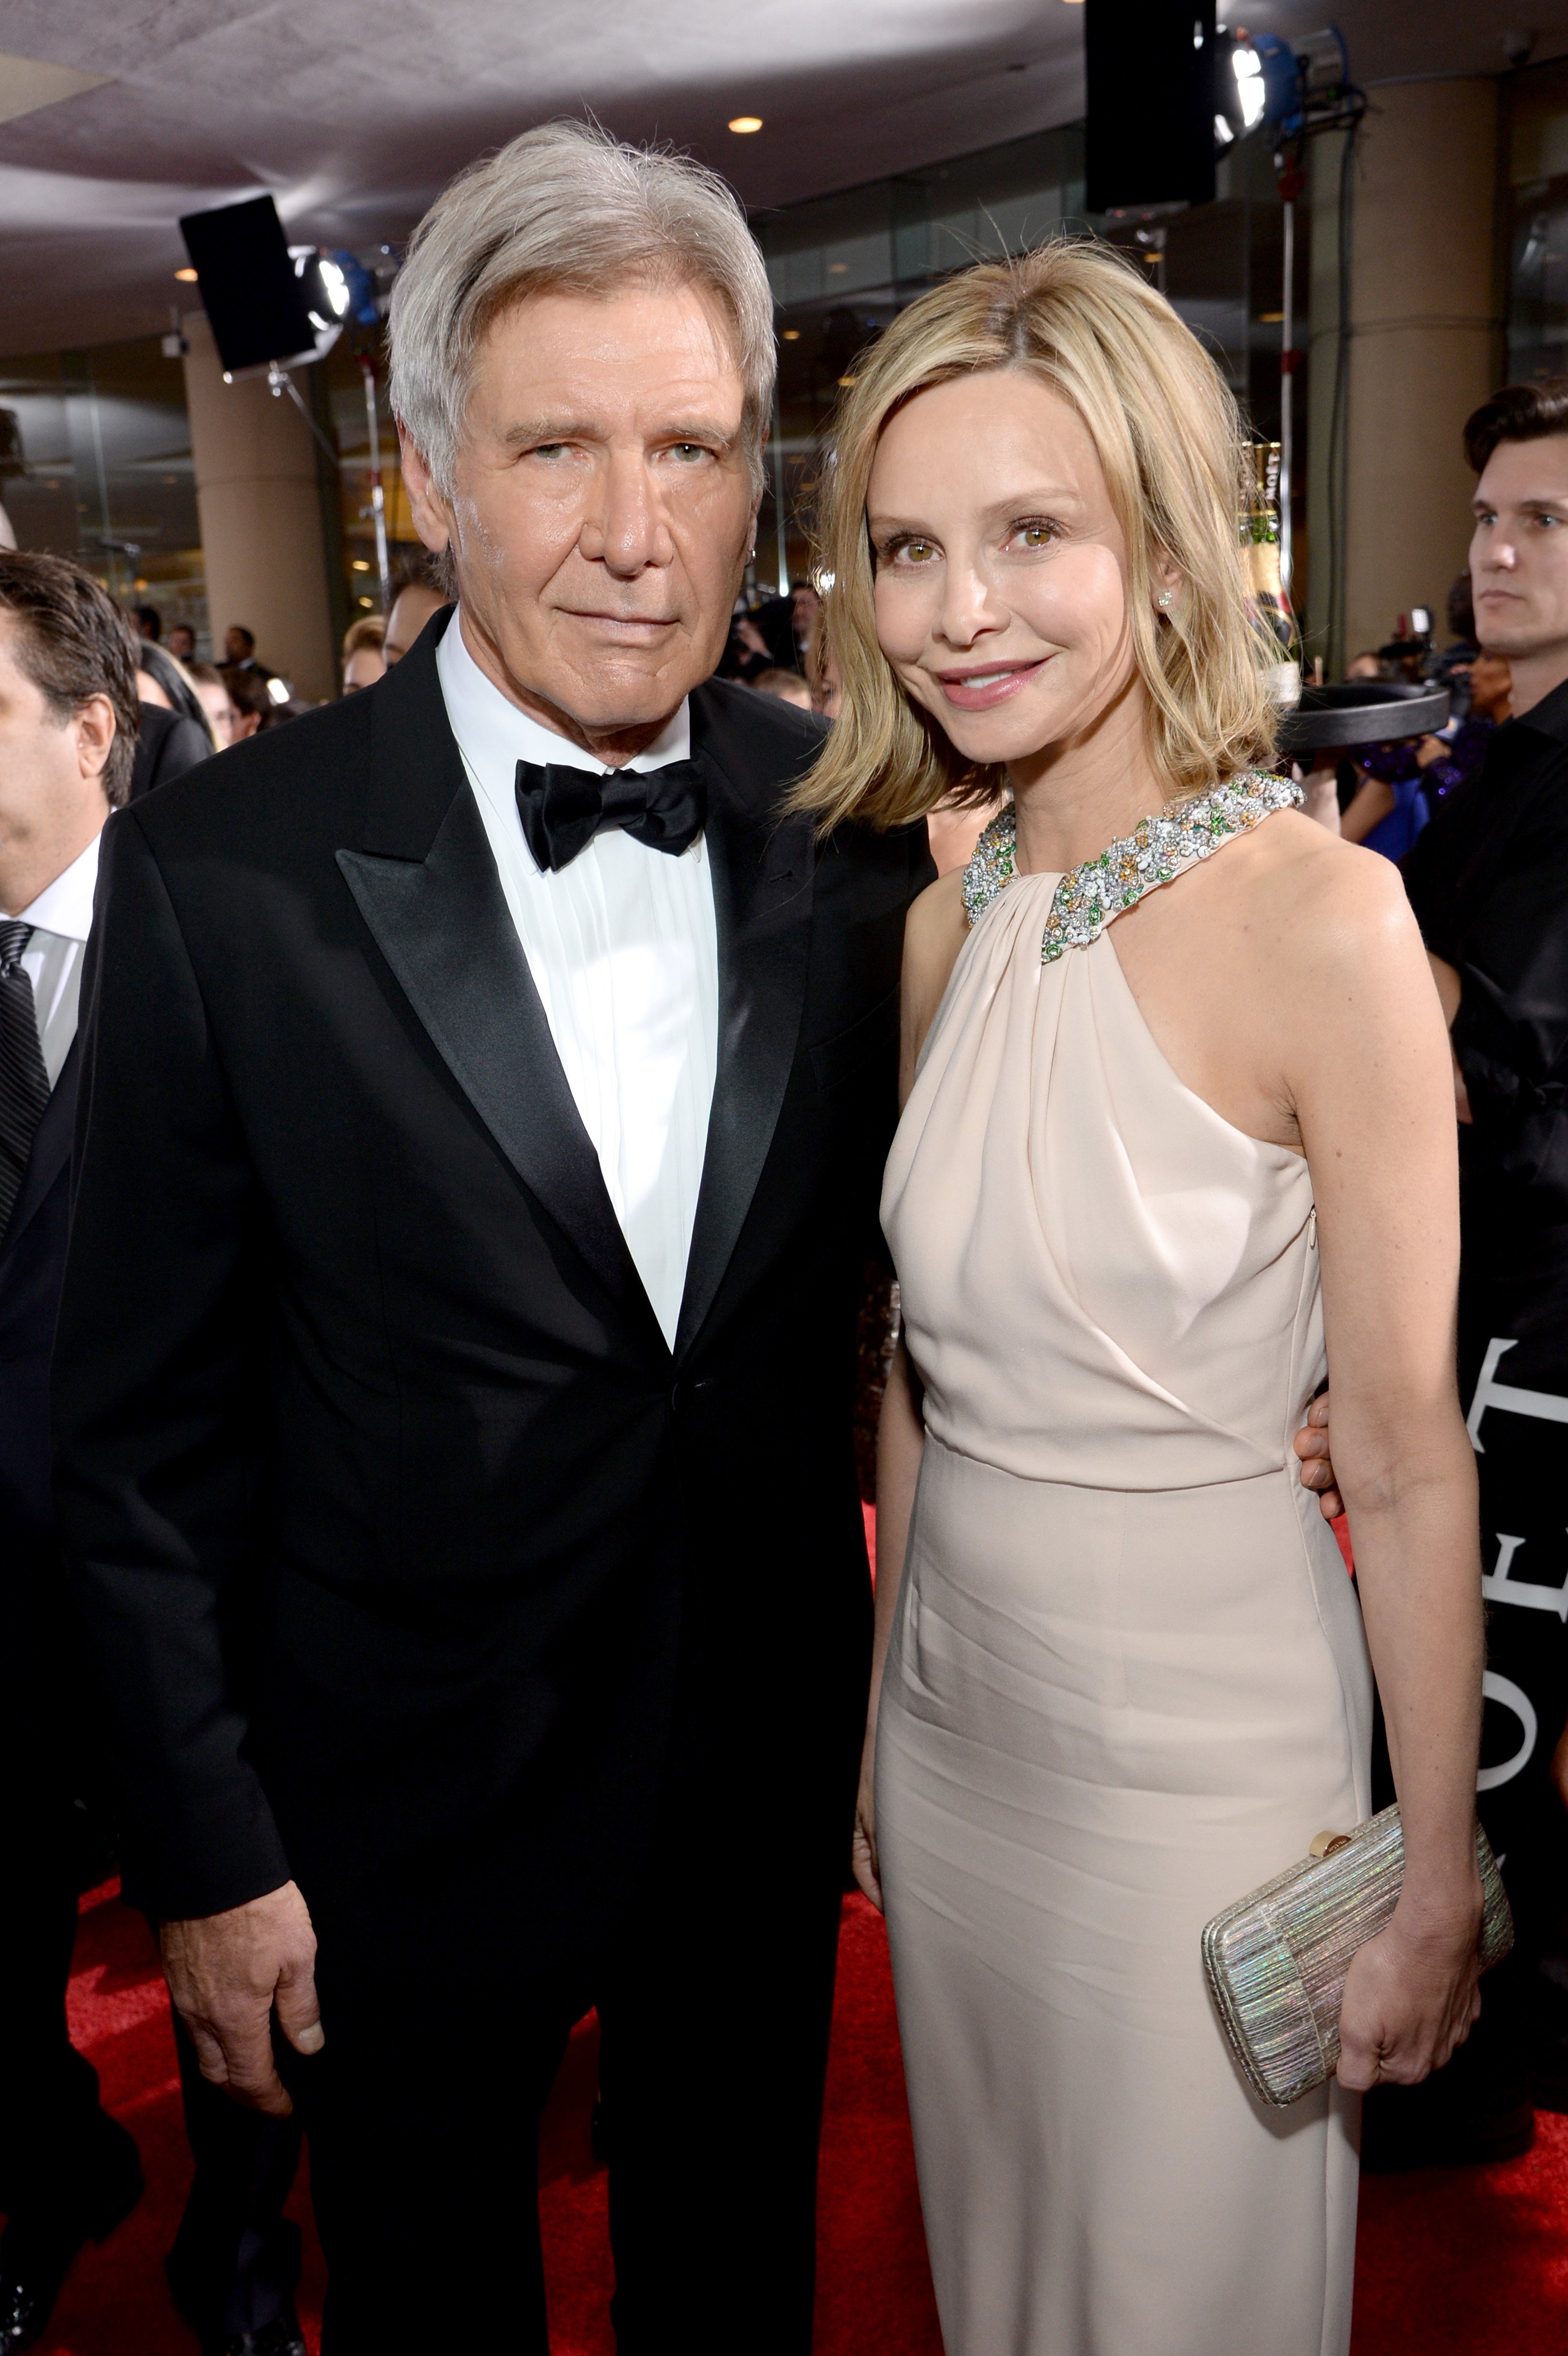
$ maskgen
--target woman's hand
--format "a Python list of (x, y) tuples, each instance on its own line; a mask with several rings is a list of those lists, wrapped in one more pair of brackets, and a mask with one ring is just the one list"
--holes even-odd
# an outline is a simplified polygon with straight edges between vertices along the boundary
[(1445, 1922), (1417, 1927), (1406, 1915), (1403, 1901), (1387, 1927), (1357, 1952), (1347, 1976), (1340, 2019), (1340, 2057), (1336, 2076), (1344, 2087), (1363, 2091), (1379, 2084), (1415, 2084), (1444, 2065), (1466, 2039), (1480, 2010), (1478, 1962), (1479, 1894), (1473, 1909), (1464, 1908)]
[(852, 1869), (857, 1884), (880, 1912), (883, 1909), (876, 1841), (874, 1789), (875, 1734), (874, 1724), (868, 1729), (862, 1759), (852, 1846)]

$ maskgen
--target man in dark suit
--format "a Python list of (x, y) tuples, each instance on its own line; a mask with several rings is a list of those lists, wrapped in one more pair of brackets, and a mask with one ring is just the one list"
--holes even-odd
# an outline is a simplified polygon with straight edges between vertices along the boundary
[(383, 681), (135, 804), (112, 832), (94, 939), (73, 1237), (55, 1377), (61, 1517), (123, 1785), (129, 1862), (207, 2076), (275, 2115), (300, 2101), (329, 2269), (326, 2351), (547, 2349), (534, 2196), (537, 2116), (573, 2019), (599, 2007), (622, 2351), (805, 2356), (811, 2336), (816, 2148), (869, 1647), (869, 1591), (850, 1440), (855, 1290), (893, 1120), (897, 990), (905, 907), (931, 873), (923, 830), (818, 839), (788, 799), (821, 739), (813, 717), (711, 679), (752, 540), (773, 367), (772, 297), (733, 198), (697, 167), (559, 124), (528, 134), (453, 185), (416, 236), (394, 302), (393, 385), (415, 518), (458, 598)]
[(133, 641), (122, 616), (97, 582), (64, 559), (0, 551), (0, 2210), (9, 2219), (0, 2251), (0, 2351), (22, 2350), (40, 2337), (67, 2270), (82, 2241), (108, 2233), (138, 2200), (143, 2184), (133, 2139), (100, 2107), (97, 2074), (69, 2042), (64, 2006), (77, 1917), (81, 1761), (49, 1482), (48, 1374), (67, 1238), (69, 1165), (80, 1056), (76, 1036), (79, 998), (103, 824), (128, 790), (137, 721)]

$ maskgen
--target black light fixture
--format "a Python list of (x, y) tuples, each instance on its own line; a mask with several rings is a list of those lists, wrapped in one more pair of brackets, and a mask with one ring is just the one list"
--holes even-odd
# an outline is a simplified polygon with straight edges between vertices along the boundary
[(179, 225), (197, 278), (202, 302), (227, 380), (273, 365), (287, 366), (314, 359), (322, 330), (312, 317), (306, 290), (290, 252), (272, 198), (269, 195), (181, 218)]
[(1212, 201), (1215, 192), (1215, 119), (1219, 107), (1214, 0), (1085, 0), (1084, 25), (1087, 96), (1085, 207), (1092, 213), (1153, 210)]

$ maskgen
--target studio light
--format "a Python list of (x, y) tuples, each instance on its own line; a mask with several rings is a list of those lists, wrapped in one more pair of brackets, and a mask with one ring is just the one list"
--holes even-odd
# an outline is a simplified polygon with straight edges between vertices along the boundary
[(731, 133), (739, 134), (750, 134), (759, 132), (764, 126), (763, 118), (753, 115), (739, 115), (730, 120), (728, 127)]
[(177, 269), (174, 274), (177, 282), (184, 283), (197, 283), (198, 273), (195, 268), (187, 266)]
[(1231, 63), (1237, 87), (1237, 96), (1243, 133), (1255, 127), (1264, 116), (1266, 102), (1263, 63), (1253, 48), (1238, 44), (1232, 51)]

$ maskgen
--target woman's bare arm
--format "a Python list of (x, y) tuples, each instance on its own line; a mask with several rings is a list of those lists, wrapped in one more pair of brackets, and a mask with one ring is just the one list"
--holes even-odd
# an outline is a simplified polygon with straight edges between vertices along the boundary
[(1397, 798), (1392, 787), (1380, 779), (1365, 778), (1340, 816), (1339, 831), (1342, 839), (1359, 845), (1372, 830), (1395, 809)]
[(1383, 1706), (1404, 1831), (1404, 1890), (1390, 1928), (1359, 1953), (1345, 1990), (1340, 2077), (1348, 2085), (1413, 2082), (1446, 2059), (1476, 2012), (1474, 1953), (1480, 1899), (1473, 1841), (1483, 1654), (1476, 1472), (1456, 1388), (1454, 1333), (1458, 1258), (1457, 1172), (1448, 1044), (1431, 975), (1396, 873), (1381, 862), (1346, 859), (1324, 847), (1287, 919), (1292, 990), (1278, 1003), (1286, 1073), (1314, 1183), (1334, 1407), (1334, 1463), (1350, 1519), (1364, 1617)]

